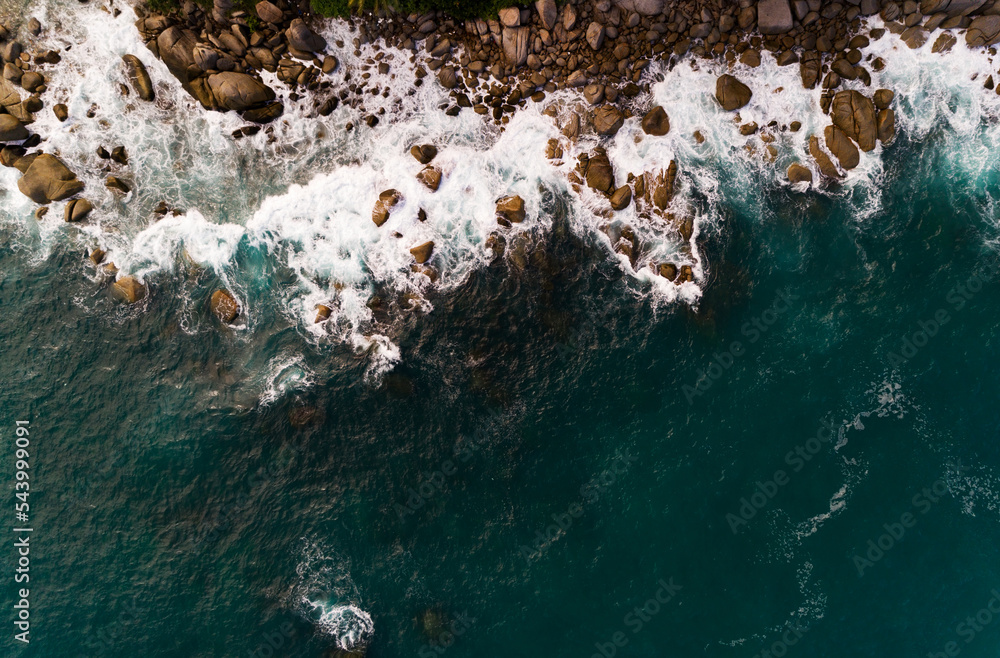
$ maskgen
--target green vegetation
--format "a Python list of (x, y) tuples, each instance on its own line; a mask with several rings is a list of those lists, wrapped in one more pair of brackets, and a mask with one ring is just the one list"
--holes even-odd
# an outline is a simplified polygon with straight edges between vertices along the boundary
[(390, 7), (401, 14), (422, 13), (433, 10), (442, 11), (459, 19), (482, 18), (495, 18), (499, 10), (505, 7), (521, 4), (512, 0), (310, 0), (313, 10), (324, 16), (345, 16), (358, 11)]

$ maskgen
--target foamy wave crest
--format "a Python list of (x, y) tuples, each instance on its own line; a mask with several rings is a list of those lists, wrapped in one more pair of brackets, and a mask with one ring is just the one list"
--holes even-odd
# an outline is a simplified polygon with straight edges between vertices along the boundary
[(357, 651), (365, 648), (373, 637), (375, 626), (370, 615), (359, 606), (359, 594), (350, 574), (350, 564), (348, 559), (341, 556), (324, 542), (304, 539), (300, 563), (295, 567), (298, 579), (291, 591), (291, 605), (304, 617), (313, 622), (320, 631), (333, 639), (339, 649), (346, 651)]

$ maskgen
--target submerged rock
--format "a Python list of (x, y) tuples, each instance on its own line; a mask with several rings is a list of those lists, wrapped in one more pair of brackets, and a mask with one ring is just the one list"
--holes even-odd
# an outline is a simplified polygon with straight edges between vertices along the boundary
[(240, 307), (236, 300), (227, 289), (219, 289), (213, 293), (210, 302), (212, 312), (219, 320), (225, 324), (231, 324), (238, 316), (240, 312)]
[(127, 304), (133, 304), (145, 298), (146, 294), (146, 290), (145, 286), (132, 276), (126, 276), (116, 280), (112, 287), (112, 294), (117, 300)]

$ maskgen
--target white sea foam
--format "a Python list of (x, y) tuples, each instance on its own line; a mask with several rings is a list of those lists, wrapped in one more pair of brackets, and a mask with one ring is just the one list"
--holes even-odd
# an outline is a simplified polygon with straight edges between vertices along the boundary
[[(542, 230), (550, 224), (544, 200), (548, 190), (568, 200), (569, 226), (620, 265), (630, 288), (656, 302), (696, 302), (711, 265), (661, 220), (644, 220), (633, 206), (608, 218), (606, 200), (585, 187), (575, 192), (567, 180), (578, 155), (599, 144), (593, 135), (570, 144), (544, 109), (554, 103), (566, 113), (582, 100), (578, 90), (561, 91), (516, 113), (503, 131), (469, 110), (450, 118), (438, 108), (450, 99), (431, 76), (417, 89), (409, 52), (380, 47), (388, 75), (369, 67), (369, 86), (389, 91), (386, 97), (364, 93), (365, 113), (345, 103), (329, 117), (313, 117), (311, 99), (291, 101), (284, 86), (275, 82), (287, 114), (259, 134), (236, 142), (228, 134), (243, 123), (235, 114), (203, 111), (141, 42), (129, 10), (116, 18), (94, 6), (49, 3), (33, 9), (45, 26), (40, 45), (63, 49), (63, 62), (46, 68), (50, 88), (45, 101), (67, 103), (71, 119), (60, 124), (46, 107), (33, 128), (47, 138), (43, 148), (62, 157), (80, 176), (97, 208), (86, 223), (66, 225), (59, 204), (41, 222), (32, 218), (33, 204), (15, 191), (17, 171), (0, 170), (0, 183), (6, 191), (0, 221), (19, 227), (18, 239), (43, 257), (58, 243), (104, 248), (122, 271), (152, 282), (191, 263), (211, 270), (239, 297), (247, 318), (254, 318), (259, 296), (239, 294), (254, 287), (248, 278), (262, 276), (261, 268), (240, 268), (235, 261), (241, 246), (260, 248), (274, 266), (294, 272), (294, 285), (279, 287), (281, 311), (315, 340), (336, 340), (373, 355), (372, 374), (392, 367), (400, 354), (391, 337), (374, 328), (368, 302), (377, 289), (392, 291), (432, 310), (423, 298), (429, 286), (451, 291), (488, 262), (485, 240), (497, 227), (493, 205), (498, 197), (517, 193), (525, 199), (529, 219), (507, 232)], [(686, 58), (670, 70), (662, 61), (650, 64), (651, 100), (639, 96), (621, 132), (605, 143), (621, 186), (629, 174), (665, 169), (672, 159), (680, 165), (673, 213), (694, 217), (695, 241), (719, 231), (730, 206), (760, 215), (765, 191), (785, 184), (784, 171), (792, 160), (810, 165), (806, 146), (809, 134), (820, 134), (830, 119), (820, 111), (820, 89), (803, 90), (797, 66), (780, 67), (766, 51), (756, 70), (737, 63), (731, 70), (752, 88), (754, 98), (738, 113), (742, 122), (755, 122), (775, 138), (776, 157), (772, 163), (760, 135), (742, 136), (734, 113), (723, 111), (713, 97), (716, 77), (727, 69), (723, 63)], [(1000, 115), (1000, 97), (983, 89), (981, 78), (991, 67), (990, 55), (958, 45), (947, 56), (930, 53), (930, 44), (913, 51), (889, 33), (865, 51), (888, 61), (885, 70), (873, 73), (873, 86), (896, 90), (897, 129), (909, 139), (926, 139), (937, 129), (957, 143), (945, 156), (956, 170), (975, 172), (997, 166), (1000, 129), (988, 121)], [(855, 195), (862, 221), (879, 207), (885, 148), (879, 144), (839, 186), (826, 187), (816, 175), (812, 193)], [(329, 21), (322, 31), (342, 65), (329, 79), (339, 88), (348, 74), (355, 83), (377, 49), (366, 43), (355, 56), (352, 27), (342, 21)], [(148, 66), (158, 92), (152, 105), (118, 92), (125, 77), (119, 62), (122, 54), (133, 53)], [(407, 152), (412, 143), (435, 143), (444, 177), (438, 192), (427, 190), (414, 177), (421, 167)], [(610, 223), (631, 226), (644, 246), (635, 270), (625, 257), (615, 253), (603, 229)], [(645, 136), (638, 124), (648, 101), (665, 106), (672, 128), (666, 137)], [(693, 264), (697, 282), (678, 287), (655, 274), (649, 265), (667, 261)], [(404, 199), (381, 229), (370, 220), (376, 196), (386, 188), (399, 189)], [(433, 240), (437, 283), (411, 268), (410, 247)], [(127, 147), (131, 163), (125, 168), (97, 158), (96, 147)], [(108, 173), (126, 177), (135, 190), (119, 200), (103, 184)], [(566, 152), (561, 165), (545, 159), (545, 142), (560, 138)], [(185, 212), (156, 221), (150, 210), (161, 199)], [(332, 308), (330, 321), (314, 325), (317, 303)], [(366, 113), (381, 118), (373, 130), (361, 121)], [(781, 129), (797, 119), (804, 127), (796, 133)], [(697, 130), (706, 138), (699, 146), (692, 136)], [(96, 118), (84, 118), (93, 105)]]
[(304, 539), (300, 559), (296, 569), (296, 581), (291, 589), (289, 602), (294, 609), (314, 623), (319, 631), (331, 638), (339, 649), (353, 651), (364, 649), (373, 637), (374, 623), (370, 615), (358, 605), (360, 595), (350, 575), (350, 562), (322, 541)]

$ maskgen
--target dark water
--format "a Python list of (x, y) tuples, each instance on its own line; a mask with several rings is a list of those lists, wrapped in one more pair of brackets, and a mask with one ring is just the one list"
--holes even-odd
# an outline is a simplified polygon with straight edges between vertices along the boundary
[[(2, 650), (10, 656), (337, 656), (299, 600), (356, 604), (375, 621), (368, 656), (756, 656), (935, 656), (951, 641), (964, 657), (1000, 655), (1000, 621), (987, 607), (1000, 587), (998, 510), (998, 283), (992, 274), (997, 172), (957, 173), (945, 164), (933, 136), (922, 143), (899, 142), (887, 155), (882, 208), (870, 219), (856, 221), (858, 198), (767, 190), (747, 199), (727, 180), (724, 227), (705, 244), (712, 278), (697, 308), (655, 306), (626, 292), (617, 268), (566, 227), (561, 202), (548, 197), (553, 229), (540, 234), (524, 269), (503, 262), (474, 275), (460, 291), (435, 299), (433, 313), (399, 312), (393, 319), (403, 363), (381, 380), (366, 378), (366, 359), (345, 349), (312, 347), (275, 309), (265, 310), (252, 337), (217, 329), (206, 312), (213, 276), (158, 281), (147, 305), (117, 307), (69, 247), (39, 261), (28, 249), (0, 249), (0, 421), (6, 522), (13, 524), (14, 421), (31, 421), (31, 644), (13, 641), (14, 583), (8, 580)], [(258, 393), (272, 357), (295, 353), (316, 380), (261, 406)], [(260, 296), (283, 282), (246, 246), (236, 260), (262, 270)], [(3, 574), (14, 574), (13, 532), (0, 553)], [(915, 334), (937, 317), (949, 317), (927, 341)]]

